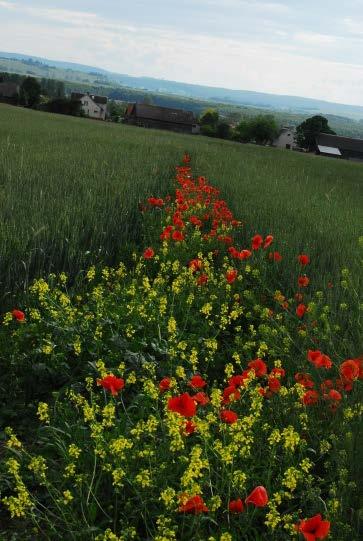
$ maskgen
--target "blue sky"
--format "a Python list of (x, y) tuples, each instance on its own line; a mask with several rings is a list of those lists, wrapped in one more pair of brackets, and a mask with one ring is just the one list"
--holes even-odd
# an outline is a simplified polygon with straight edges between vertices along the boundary
[(363, 0), (299, 0), (254, 1), (240, 0), (117, 0), (89, 1), (0, 0), (0, 50), (37, 55), (59, 60), (78, 62), (132, 75), (145, 75), (180, 81), (275, 93), (306, 96), (344, 103), (363, 105)]

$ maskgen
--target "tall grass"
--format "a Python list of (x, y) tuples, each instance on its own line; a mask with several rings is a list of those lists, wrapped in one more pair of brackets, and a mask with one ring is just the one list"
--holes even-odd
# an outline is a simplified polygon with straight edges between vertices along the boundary
[(246, 239), (257, 232), (274, 234), (286, 262), (281, 267), (281, 285), (294, 273), (296, 252), (304, 250), (312, 256), (312, 270), (318, 278), (318, 286), (325, 286), (328, 280), (336, 280), (340, 267), (349, 264), (358, 283), (359, 266), (357, 257), (358, 241), (361, 229), (363, 166), (357, 164), (277, 150), (189, 136), (42, 113), (0, 105), (0, 300), (2, 305), (11, 306), (14, 296), (25, 290), (30, 281), (36, 276), (64, 270), (74, 276), (90, 264), (99, 261), (111, 264), (127, 257), (133, 246), (142, 241), (142, 220), (137, 204), (148, 195), (168, 193), (171, 185), (174, 165), (186, 149), (193, 157), (194, 170), (209, 177), (223, 190), (223, 194), (237, 215), (246, 221), (243, 235)]

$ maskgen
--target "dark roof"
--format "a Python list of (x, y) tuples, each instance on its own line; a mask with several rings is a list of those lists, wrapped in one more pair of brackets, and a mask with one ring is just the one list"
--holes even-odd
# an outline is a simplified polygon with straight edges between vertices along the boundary
[(74, 100), (79, 100), (84, 96), (89, 96), (95, 103), (100, 104), (107, 104), (108, 99), (106, 96), (102, 96), (92, 95), (87, 93), (77, 92), (72, 92), (71, 95), (71, 99)]
[(8, 82), (4, 82), (0, 83), (0, 96), (1, 96), (9, 98), (13, 97), (17, 94), (19, 93), (19, 85), (16, 83), (9, 81)]
[(363, 139), (356, 139), (327, 134), (321, 133), (316, 139), (317, 145), (329, 147), (338, 148), (344, 151), (352, 151), (356, 152), (363, 153)]
[(107, 104), (108, 98), (104, 96), (101, 96), (91, 95), (91, 97), (95, 103), (102, 104)]
[(156, 106), (145, 104), (140, 104), (129, 104), (125, 115), (134, 115), (139, 118), (168, 122), (193, 125), (195, 122), (194, 112), (177, 109)]

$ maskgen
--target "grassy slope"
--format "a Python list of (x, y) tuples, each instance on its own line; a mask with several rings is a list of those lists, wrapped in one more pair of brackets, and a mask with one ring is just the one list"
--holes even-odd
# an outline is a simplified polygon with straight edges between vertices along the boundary
[(2, 262), (0, 270), (0, 299), (8, 303), (14, 286), (21, 287), (34, 276), (44, 272), (63, 270), (75, 273), (97, 259), (111, 263), (118, 260), (127, 252), (128, 244), (140, 241), (141, 221), (136, 205), (144, 196), (168, 192), (173, 174), (173, 167), (185, 149), (192, 154), (195, 169), (218, 185), (238, 216), (246, 222), (246, 235), (273, 233), (278, 240), (277, 248), (286, 256), (281, 275), (283, 281), (295, 271), (295, 262), (288, 263), (302, 249), (313, 255), (312, 271), (316, 271), (323, 285), (345, 263), (358, 273), (357, 252), (362, 204), (363, 165), (278, 150), (124, 126), (48, 114), (0, 105), (0, 250)]

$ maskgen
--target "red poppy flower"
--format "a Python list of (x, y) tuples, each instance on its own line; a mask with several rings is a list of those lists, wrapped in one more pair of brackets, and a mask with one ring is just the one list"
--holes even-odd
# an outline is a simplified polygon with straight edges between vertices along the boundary
[(310, 280), (307, 276), (303, 275), (305, 276), (299, 276), (298, 279), (298, 286), (301, 287), (307, 287), (309, 284)]
[(269, 259), (271, 260), (275, 260), (273, 261), (278, 262), (282, 260), (282, 255), (277, 251), (273, 252), (270, 252), (269, 255)]
[(170, 238), (171, 232), (173, 228), (170, 224), (169, 226), (166, 226), (160, 236), (161, 241), (162, 240), (166, 240)]
[(298, 532), (302, 533), (306, 541), (314, 541), (317, 539), (325, 539), (328, 535), (330, 531), (330, 522), (322, 520), (321, 514), (317, 514), (312, 518), (300, 521), (295, 527)]
[(306, 373), (296, 373), (295, 376), (295, 381), (304, 387), (309, 389), (310, 388), (314, 387), (314, 382), (312, 379), (310, 374)]
[(238, 274), (237, 270), (233, 269), (234, 270), (229, 270), (227, 271), (225, 276), (228, 283), (231, 284), (236, 280)]
[(342, 395), (337, 390), (333, 389), (331, 389), (328, 394), (328, 399), (333, 400), (337, 402), (341, 401), (342, 399)]
[(229, 511), (232, 513), (239, 513), (243, 512), (244, 508), (244, 506), (243, 501), (239, 498), (235, 500), (231, 500), (229, 503)]
[(278, 393), (281, 387), (281, 383), (280, 383), (279, 379), (278, 379), (274, 377), (269, 377), (268, 382), (268, 386), (272, 393)]
[(181, 504), (179, 508), (179, 512), (183, 513), (198, 514), (209, 511), (204, 502), (202, 497), (199, 494), (188, 499), (185, 503)]
[(301, 304), (298, 305), (296, 309), (296, 315), (300, 318), (302, 318), (305, 313), (307, 310), (307, 309), (306, 305), (301, 303)]
[(340, 372), (341, 376), (348, 380), (352, 381), (357, 379), (359, 376), (359, 372), (360, 372), (358, 363), (354, 360), (353, 359), (349, 359), (345, 361), (340, 365)]
[(243, 386), (244, 384), (245, 379), (247, 379), (249, 371), (245, 370), (242, 374), (233, 376), (229, 379), (228, 383), (230, 387), (236, 387)]
[(285, 371), (283, 368), (275, 367), (271, 370), (270, 374), (271, 376), (279, 378), (285, 377)]
[(170, 389), (171, 379), (167, 377), (161, 380), (159, 384), (159, 390), (162, 392), (166, 391)]
[(201, 270), (203, 265), (202, 261), (200, 259), (196, 258), (197, 259), (193, 259), (188, 263), (188, 267), (194, 272)]
[(25, 319), (25, 313), (22, 311), (17, 309), (13, 309), (15, 310), (12, 310), (12, 314), (14, 318), (18, 321), (24, 321)]
[(168, 410), (171, 411), (176, 412), (185, 417), (193, 417), (196, 413), (196, 404), (192, 397), (187, 393), (175, 397), (169, 398), (168, 403)]
[(262, 507), (266, 506), (269, 500), (267, 492), (264, 486), (257, 486), (250, 494), (245, 500), (246, 505), (251, 503), (257, 507)]
[(107, 390), (110, 391), (113, 396), (116, 396), (120, 390), (124, 388), (125, 384), (124, 380), (122, 378), (118, 378), (111, 374), (101, 379), (97, 379), (97, 385), (100, 385)]
[(197, 388), (196, 389), (205, 387), (207, 384), (207, 382), (199, 375), (194, 375), (189, 382), (188, 385), (193, 388)]
[(246, 249), (245, 249), (240, 252), (239, 253), (238, 258), (242, 260), (247, 259), (252, 255), (252, 252), (250, 250)]
[(144, 259), (150, 259), (154, 257), (155, 253), (153, 249), (154, 248), (149, 247), (144, 251), (143, 255)]
[(267, 373), (267, 366), (263, 360), (258, 358), (254, 360), (249, 362), (248, 365), (249, 368), (254, 370), (257, 377), (261, 377)]
[(252, 239), (252, 249), (254, 250), (258, 250), (261, 246), (263, 242), (263, 240), (262, 236), (257, 234)]
[(232, 401), (237, 400), (239, 399), (241, 395), (239, 390), (235, 387), (233, 386), (229, 386), (223, 390), (223, 404), (228, 404)]
[(193, 215), (189, 217), (190, 224), (191, 222), (195, 227), (200, 227), (202, 226), (202, 222), (197, 216)]
[(172, 239), (177, 242), (180, 242), (184, 240), (184, 234), (180, 231), (179, 230), (175, 230), (172, 234)]
[(192, 396), (192, 397), (194, 401), (198, 404), (202, 406), (206, 405), (209, 401), (209, 397), (203, 392), (199, 392)]
[(184, 164), (190, 163), (191, 159), (191, 157), (188, 153), (184, 153), (182, 160)]
[(195, 432), (196, 428), (196, 426), (194, 422), (190, 420), (189, 420), (187, 421), (186, 421), (184, 429), (185, 429), (185, 433), (189, 435)]
[(230, 410), (222, 410), (220, 414), (220, 417), (222, 421), (228, 424), (232, 424), (238, 421), (238, 415), (234, 412)]
[(197, 278), (196, 283), (196, 284), (200, 286), (205, 285), (208, 281), (208, 275), (203, 273)]
[(148, 203), (152, 206), (157, 207), (161, 207), (165, 204), (164, 203), (163, 199), (159, 198), (151, 197), (148, 198)]
[(317, 391), (313, 390), (309, 390), (307, 391), (306, 391), (302, 398), (302, 401), (304, 405), (313, 405), (317, 403), (319, 399), (319, 394)]
[(332, 366), (332, 362), (329, 356), (326, 355), (322, 353), (318, 350), (312, 351), (314, 350), (308, 350), (307, 356), (308, 360), (318, 368), (325, 368), (330, 369)]
[(265, 249), (267, 248), (272, 244), (273, 240), (273, 236), (271, 235), (267, 235), (264, 242), (263, 248)]
[(308, 264), (309, 264), (310, 260), (309, 256), (304, 254), (302, 254), (298, 256), (298, 260), (301, 265), (304, 266)]

